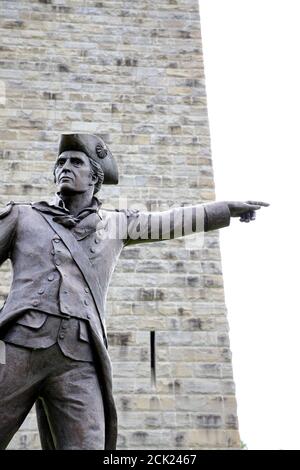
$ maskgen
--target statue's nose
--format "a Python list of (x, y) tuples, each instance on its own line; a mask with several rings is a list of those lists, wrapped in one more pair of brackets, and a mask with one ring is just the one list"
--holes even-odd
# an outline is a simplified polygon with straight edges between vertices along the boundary
[(70, 162), (71, 161), (67, 160), (63, 163), (65, 164), (62, 166), (62, 171), (67, 171), (65, 170), (69, 171), (70, 169)]

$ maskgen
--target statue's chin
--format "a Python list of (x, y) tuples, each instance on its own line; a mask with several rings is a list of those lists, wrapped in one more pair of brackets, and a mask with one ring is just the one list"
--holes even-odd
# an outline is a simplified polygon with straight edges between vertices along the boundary
[(61, 195), (70, 196), (74, 196), (80, 194), (82, 194), (86, 192), (88, 188), (86, 189), (81, 189), (75, 188), (70, 184), (64, 183), (60, 185), (59, 186), (59, 191)]
[(59, 185), (59, 191), (61, 194), (70, 195), (75, 194), (79, 191), (76, 191), (74, 187), (70, 184), (66, 183), (63, 183)]

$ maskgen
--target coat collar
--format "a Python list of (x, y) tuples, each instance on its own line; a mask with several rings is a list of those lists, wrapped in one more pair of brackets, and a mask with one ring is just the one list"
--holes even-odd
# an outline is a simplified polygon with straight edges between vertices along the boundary
[[(50, 202), (46, 201), (41, 201), (33, 204), (33, 207), (37, 210), (54, 216), (54, 221), (61, 223), (72, 231), (75, 237), (80, 240), (86, 237), (97, 230), (101, 229), (103, 225), (102, 221), (103, 217), (100, 208), (103, 202), (94, 197), (90, 206), (85, 208), (75, 217), (72, 216), (58, 193)], [(68, 225), (69, 219), (71, 219), (70, 227)], [(75, 223), (71, 222), (75, 221)]]
[[(85, 208), (77, 214), (77, 218), (78, 217), (85, 212), (91, 213), (94, 212), (98, 212), (100, 218), (102, 219), (102, 215), (100, 211), (99, 210), (102, 205), (102, 201), (98, 199), (98, 198), (94, 196), (92, 200), (91, 205)], [(69, 214), (69, 210), (67, 209), (63, 200), (61, 197), (59, 192), (57, 192), (50, 202), (45, 204), (47, 204), (51, 207), (63, 210)]]
[[(60, 193), (56, 193), (50, 202), (42, 200), (42, 201), (34, 203), (33, 205), (36, 209), (52, 214), (57, 215), (70, 214), (69, 210), (65, 206), (64, 202), (60, 196)], [(94, 195), (91, 205), (85, 208), (78, 213), (76, 217), (82, 219), (92, 213), (97, 213), (101, 221), (103, 217), (100, 208), (102, 205), (102, 201), (97, 198)]]

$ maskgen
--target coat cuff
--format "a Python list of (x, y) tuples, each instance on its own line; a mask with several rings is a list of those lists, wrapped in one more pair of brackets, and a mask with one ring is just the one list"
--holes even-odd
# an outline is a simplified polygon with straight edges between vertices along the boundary
[(226, 202), (213, 202), (215, 203), (206, 204), (204, 205), (205, 213), (205, 231), (216, 230), (230, 225), (230, 211)]

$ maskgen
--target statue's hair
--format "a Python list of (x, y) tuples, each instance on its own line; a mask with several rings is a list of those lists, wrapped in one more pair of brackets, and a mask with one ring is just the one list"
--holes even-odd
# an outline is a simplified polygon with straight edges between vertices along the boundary
[[(94, 194), (96, 194), (100, 189), (103, 183), (104, 179), (104, 173), (102, 168), (100, 164), (94, 160), (88, 157), (90, 162), (91, 170), (92, 175), (97, 177), (97, 182), (95, 183), (94, 190)], [(54, 178), (54, 182), (56, 185), (56, 178), (55, 173), (57, 166), (57, 161), (54, 166), (53, 172)]]
[(95, 183), (94, 190), (94, 194), (96, 194), (100, 189), (103, 183), (104, 179), (104, 173), (102, 168), (100, 164), (94, 160), (90, 158), (89, 157), (90, 166), (91, 164), (92, 174), (97, 177), (97, 182)]

